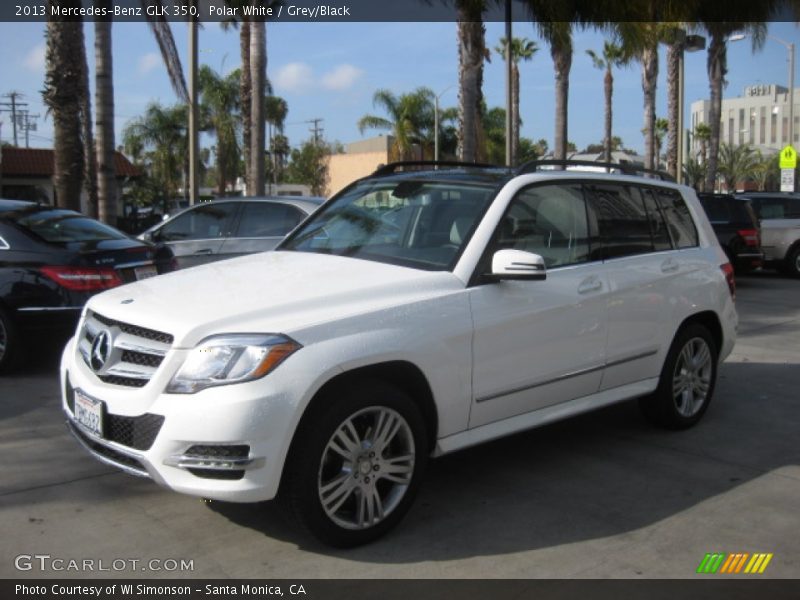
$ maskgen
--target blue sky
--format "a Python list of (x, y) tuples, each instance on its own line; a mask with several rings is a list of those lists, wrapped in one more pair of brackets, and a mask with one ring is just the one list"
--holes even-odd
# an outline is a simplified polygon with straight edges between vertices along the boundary
[[(310, 137), (308, 119), (323, 118), (324, 138), (345, 143), (368, 137), (378, 132), (359, 133), (355, 123), (366, 113), (381, 113), (372, 106), (373, 91), (383, 87), (400, 94), (424, 85), (441, 94), (441, 107), (454, 106), (457, 101), (457, 58), (455, 23), (268, 23), (268, 74), (277, 94), (287, 99), (289, 107), (286, 132), (293, 146)], [(151, 100), (167, 104), (176, 102), (150, 30), (145, 23), (118, 23), (113, 25), (117, 144), (127, 121), (141, 114)], [(52, 125), (41, 99), (44, 73), (44, 23), (0, 23), (0, 95), (13, 90), (23, 93), (32, 113), (40, 113), (38, 131), (31, 134), (31, 147), (52, 147)], [(602, 48), (604, 34), (589, 30), (576, 35), (570, 90), (570, 138), (579, 148), (602, 139), (603, 107), (602, 72), (594, 68), (585, 50)], [(531, 62), (521, 64), (521, 99), (522, 135), (535, 139), (544, 138), (552, 145), (553, 125), (553, 68), (547, 47), (539, 41), (540, 51)], [(758, 83), (786, 85), (789, 76), (786, 47), (769, 39), (761, 52), (752, 54), (749, 40), (729, 44), (729, 70), (726, 97), (742, 95), (744, 86)], [(614, 103), (614, 134), (620, 136), (628, 147), (642, 148), (642, 100), (640, 67), (635, 64), (616, 72)], [(222, 30), (218, 23), (205, 23), (200, 33), (200, 61), (226, 73), (239, 66), (238, 32)], [(686, 123), (691, 102), (709, 96), (704, 51), (686, 56)], [(484, 93), (490, 106), (504, 105), (504, 64), (495, 53), (484, 74)], [(794, 23), (772, 23), (769, 33), (788, 42), (800, 43), (800, 29)], [(666, 115), (666, 80), (664, 54), (661, 50), (657, 114)], [(187, 24), (172, 24), (176, 42), (185, 62), (187, 47)], [(503, 23), (487, 23), (487, 45), (494, 49), (503, 33)], [(520, 22), (514, 25), (514, 36), (538, 40), (531, 24)], [(11, 140), (10, 115), (2, 114), (2, 140)], [(93, 25), (85, 25), (87, 44), (92, 52)], [(206, 137), (204, 146), (214, 142)]]

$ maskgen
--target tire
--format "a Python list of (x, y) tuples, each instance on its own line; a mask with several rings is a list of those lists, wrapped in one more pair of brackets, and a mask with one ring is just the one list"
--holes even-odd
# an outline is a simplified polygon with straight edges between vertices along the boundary
[(790, 250), (785, 259), (785, 262), (781, 271), (783, 273), (789, 276), (796, 277), (800, 277), (800, 244)]
[(646, 418), (656, 425), (670, 429), (685, 429), (694, 425), (700, 420), (707, 409), (713, 395), (716, 380), (718, 351), (712, 335), (705, 326), (694, 323), (686, 326), (679, 330), (670, 348), (661, 373), (659, 384), (655, 392), (639, 401), (640, 407)]
[(345, 548), (366, 544), (384, 535), (398, 523), (411, 506), (426, 466), (429, 450), (425, 424), (417, 406), (405, 392), (379, 380), (367, 380), (343, 386), (321, 398), (298, 428), (284, 470), (279, 499), (291, 515), (319, 540), (331, 546)]
[(21, 343), (15, 323), (11, 319), (7, 311), (0, 307), (0, 373), (4, 373), (9, 371), (18, 364), (20, 358), (22, 353)]

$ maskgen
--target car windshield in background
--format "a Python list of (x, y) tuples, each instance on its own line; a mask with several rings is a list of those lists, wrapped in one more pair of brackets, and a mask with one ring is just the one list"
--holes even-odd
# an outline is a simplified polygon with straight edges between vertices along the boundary
[(90, 242), (117, 239), (127, 239), (122, 233), (104, 224), (71, 211), (56, 209), (52, 210), (26, 211), (18, 213), (13, 220), (20, 226), (28, 230), (47, 242), (56, 243)]
[(277, 249), (340, 255), (430, 270), (451, 270), (457, 258), (495, 194), (495, 187), (491, 185), (405, 180), (395, 182), (366, 182), (356, 186), (314, 215)]

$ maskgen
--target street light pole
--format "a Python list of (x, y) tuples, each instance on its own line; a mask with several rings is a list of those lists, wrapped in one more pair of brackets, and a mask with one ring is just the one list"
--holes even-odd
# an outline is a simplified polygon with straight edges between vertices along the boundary
[(512, 67), (512, 45), (513, 41), (512, 36), (512, 15), (511, 0), (506, 0), (505, 9), (505, 28), (506, 46), (505, 51), (506, 73), (506, 108), (505, 131), (505, 158), (506, 166), (512, 166), (513, 159), (512, 154), (512, 131), (513, 127), (512, 122), (512, 78), (513, 74)]
[(434, 94), (434, 160), (439, 161), (439, 100), (443, 94), (456, 86), (452, 85), (446, 88), (438, 94)]

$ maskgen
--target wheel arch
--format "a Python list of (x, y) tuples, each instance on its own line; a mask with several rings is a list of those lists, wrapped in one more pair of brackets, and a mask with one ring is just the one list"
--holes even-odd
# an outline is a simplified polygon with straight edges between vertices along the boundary
[(715, 312), (709, 310), (693, 314), (689, 316), (683, 321), (678, 329), (680, 331), (691, 324), (698, 324), (702, 325), (708, 329), (712, 336), (718, 353), (721, 351), (724, 340), (724, 335), (722, 326), (719, 317)]

